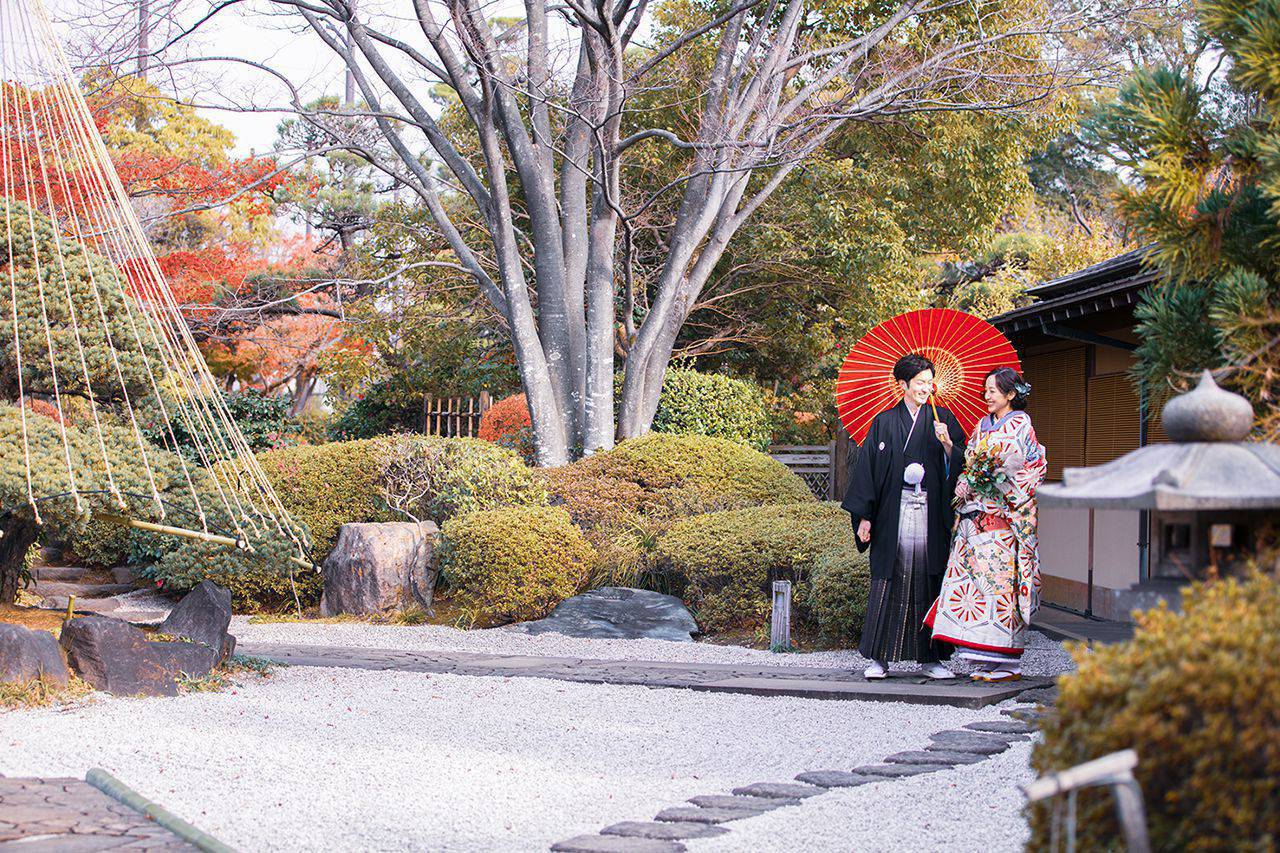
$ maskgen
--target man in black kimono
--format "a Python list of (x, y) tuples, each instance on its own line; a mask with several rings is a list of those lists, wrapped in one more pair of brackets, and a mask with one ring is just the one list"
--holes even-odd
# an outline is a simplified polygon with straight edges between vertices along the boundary
[(923, 664), (924, 673), (933, 679), (954, 677), (939, 661), (950, 657), (951, 647), (934, 642), (923, 620), (939, 592), (948, 559), (954, 514), (952, 496), (963, 462), (966, 435), (952, 413), (938, 406), (936, 419), (929, 399), (934, 389), (934, 364), (923, 355), (911, 354), (899, 359), (892, 372), (905, 394), (902, 402), (876, 416), (859, 450), (853, 475), (841, 506), (851, 514), (858, 550), (870, 548), (871, 590), (859, 651), (872, 662), (864, 673), (867, 678), (885, 678), (889, 662), (913, 660)]

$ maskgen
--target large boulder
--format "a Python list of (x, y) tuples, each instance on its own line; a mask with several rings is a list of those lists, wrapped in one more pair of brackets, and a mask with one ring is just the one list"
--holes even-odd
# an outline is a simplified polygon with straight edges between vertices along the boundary
[(40, 679), (64, 687), (69, 681), (69, 672), (53, 635), (46, 631), (36, 631), (17, 625), (0, 623), (0, 682), (13, 682), (22, 683)]
[(60, 643), (72, 668), (94, 688), (116, 695), (172, 696), (177, 694), (179, 673), (196, 679), (207, 675), (216, 664), (218, 651), (201, 643), (150, 641), (143, 631), (123, 621), (104, 616), (89, 616), (69, 620), (62, 629)]
[(218, 653), (217, 662), (221, 663), (234, 652), (235, 638), (228, 633), (232, 613), (231, 592), (206, 579), (190, 591), (172, 610), (169, 615), (158, 627), (159, 632), (206, 645)]
[(389, 522), (385, 523), (347, 523), (340, 527), (337, 543), (323, 564), (323, 591), (321, 609), (322, 615), (386, 613), (414, 603), (430, 607), (435, 580), (432, 556), (439, 530), (434, 523)]
[(565, 600), (546, 618), (510, 626), (510, 630), (533, 634), (553, 632), (573, 637), (613, 639), (658, 639), (676, 641), (690, 641), (699, 628), (680, 598), (651, 591), (630, 588), (604, 587)]

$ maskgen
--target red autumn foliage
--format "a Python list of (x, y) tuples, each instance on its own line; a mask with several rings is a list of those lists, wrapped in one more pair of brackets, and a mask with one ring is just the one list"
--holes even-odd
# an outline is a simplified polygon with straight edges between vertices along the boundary
[(478, 437), (514, 450), (522, 456), (526, 462), (532, 462), (534, 451), (530, 415), (525, 394), (521, 393), (500, 400), (492, 405), (482, 416), (478, 431)]

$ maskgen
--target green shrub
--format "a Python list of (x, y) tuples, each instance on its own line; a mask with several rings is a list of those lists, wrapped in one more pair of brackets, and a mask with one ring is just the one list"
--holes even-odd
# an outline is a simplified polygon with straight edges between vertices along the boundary
[(307, 607), (317, 604), (324, 588), (321, 573), (306, 569), (288, 560), (295, 552), (288, 542), (261, 545), (251, 554), (223, 545), (188, 540), (179, 542), (151, 565), (140, 569), (140, 577), (159, 582), (160, 587), (168, 592), (183, 593), (207, 579), (231, 590), (233, 609), (239, 612), (259, 612), (292, 609), (296, 604)]
[(771, 437), (770, 421), (762, 390), (754, 383), (718, 374), (708, 374), (689, 369), (672, 368), (666, 371), (657, 409), (652, 426), (653, 431), (663, 433), (701, 435), (738, 441), (762, 451), (767, 449)]
[(844, 554), (851, 562), (854, 545), (848, 514), (834, 503), (808, 502), (711, 513), (676, 522), (658, 542), (658, 559), (662, 567), (684, 584), (683, 596), (704, 631), (711, 632), (732, 628), (758, 626), (768, 615), (771, 596), (770, 582), (785, 571), (794, 578), (793, 598), (797, 622), (808, 622), (809, 580), (816, 558), (833, 552)]
[(290, 517), (305, 526), (312, 539), (313, 559), (321, 563), (336, 543), (339, 527), (345, 523), (395, 520), (380, 495), (378, 480), (381, 464), (379, 452), (383, 446), (376, 440), (360, 440), (287, 448), (258, 454), (257, 458)]
[(651, 532), (678, 518), (714, 511), (765, 505), (815, 501), (806, 484), (785, 466), (766, 455), (732, 440), (700, 436), (652, 434), (619, 443), (615, 448), (594, 454), (572, 464), (540, 472), (548, 481), (553, 503), (562, 505), (579, 525), (587, 529), (602, 528), (609, 532), (639, 527)]
[[(221, 391), (228, 413), (239, 428), (250, 449), (256, 452), (295, 444), (302, 425), (289, 415), (290, 399), (282, 396), (269, 396), (252, 388), (237, 392)], [(172, 450), (176, 441), (177, 450), (190, 460), (199, 461), (200, 455), (196, 443), (183, 420), (172, 418), (167, 424), (154, 413), (154, 419), (148, 419), (143, 425), (143, 432), (148, 440), (160, 447)], [(232, 443), (224, 437), (220, 440), (229, 447)], [(206, 436), (204, 446), (209, 453), (209, 440)]]
[(821, 554), (814, 561), (804, 606), (816, 627), (821, 638), (828, 643), (842, 647), (853, 647), (857, 645), (865, 619), (870, 587), (870, 568), (867, 555), (858, 553), (855, 546), (843, 545)]
[(109, 569), (126, 563), (130, 555), (130, 528), (115, 523), (99, 520), (91, 520), (85, 523), (72, 528), (66, 545), (80, 564), (88, 567)]
[(385, 439), (378, 451), (381, 462), (379, 477), (381, 493), (391, 506), (416, 519), (430, 519), (440, 523), (457, 515), (507, 506), (547, 505), (548, 497), (545, 481), (535, 476), (514, 451), (480, 439), (404, 435)]
[(447, 521), (442, 528), (441, 567), (453, 601), (460, 605), (478, 624), (486, 625), (542, 618), (561, 601), (579, 592), (597, 561), (596, 552), (563, 510), (549, 507), (510, 507), (478, 512)]
[[(1184, 595), (1181, 614), (1162, 607), (1138, 615), (1136, 633), (1130, 642), (1073, 652), (1079, 670), (1060, 679), (1057, 712), (1045, 721), (1043, 742), (1035, 748), (1031, 764), (1043, 775), (1131, 747), (1140, 757), (1135, 771), (1145, 799), (1152, 850), (1273, 850), (1280, 842), (1280, 600), (1280, 588), (1274, 578), (1259, 574), (1244, 581), (1229, 580), (1191, 587)], [(1119, 848), (1121, 836), (1110, 791), (1104, 788), (1080, 791), (1077, 824), (1080, 849)], [(1044, 804), (1032, 810), (1032, 848), (1047, 848), (1050, 840), (1052, 805)]]

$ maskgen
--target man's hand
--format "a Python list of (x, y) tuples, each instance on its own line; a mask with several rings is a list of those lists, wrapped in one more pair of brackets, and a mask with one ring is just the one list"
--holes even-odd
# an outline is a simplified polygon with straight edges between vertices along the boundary
[(861, 542), (866, 543), (870, 541), (871, 535), (871, 524), (869, 520), (864, 519), (860, 521), (857, 531), (857, 537)]
[(954, 445), (947, 424), (935, 421), (934, 424), (936, 437), (944, 447), (947, 453), (951, 453)]

